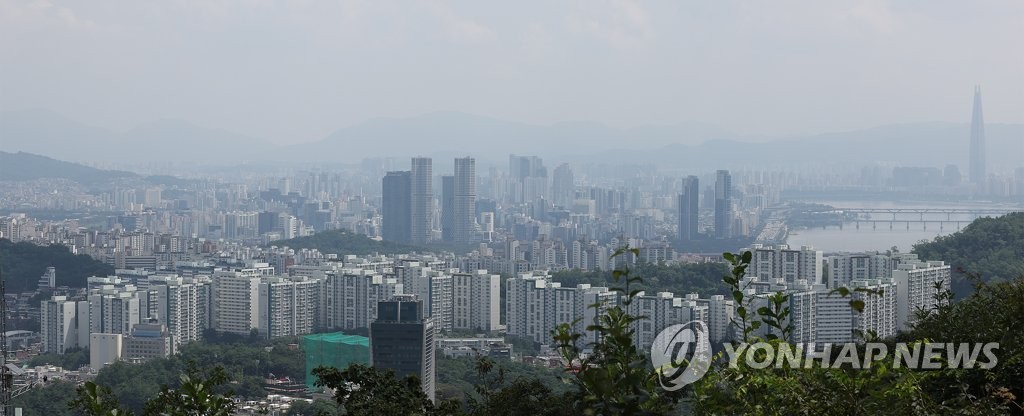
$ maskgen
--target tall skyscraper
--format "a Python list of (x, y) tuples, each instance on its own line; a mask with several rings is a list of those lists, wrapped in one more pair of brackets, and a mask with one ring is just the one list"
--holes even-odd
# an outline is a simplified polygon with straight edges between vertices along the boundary
[(564, 163), (555, 168), (553, 174), (551, 195), (552, 193), (552, 202), (557, 206), (567, 209), (571, 209), (575, 198), (574, 176), (571, 168), (568, 164)]
[(472, 157), (455, 158), (454, 171), (453, 220), (455, 241), (462, 243), (472, 242), (475, 236), (476, 228), (476, 206), (476, 186), (475, 161)]
[(432, 401), (435, 396), (436, 358), (434, 343), (434, 325), (432, 319), (425, 317), (422, 302), (409, 295), (396, 295), (393, 300), (378, 302), (377, 319), (370, 326), (371, 365), (378, 369), (392, 369), (399, 380), (412, 373), (420, 377), (422, 389)]
[(686, 242), (695, 240), (698, 235), (699, 190), (699, 179), (695, 176), (689, 176), (683, 179), (682, 192), (679, 196), (678, 211), (679, 222), (678, 227), (678, 234), (680, 242)]
[(402, 242), (411, 242), (411, 233), (412, 207), (411, 202), (412, 188), (411, 171), (392, 171), (386, 173), (383, 179), (382, 206), (382, 236), (384, 240)]
[(718, 170), (716, 174), (715, 193), (714, 219), (715, 237), (719, 239), (732, 238), (732, 225), (731, 176), (728, 170)]
[(971, 129), (969, 158), (969, 180), (973, 183), (983, 188), (986, 180), (986, 158), (985, 135), (982, 107), (981, 91), (980, 86), (976, 86), (975, 90), (971, 125)]
[(410, 242), (417, 244), (423, 244), (430, 241), (432, 228), (433, 200), (432, 177), (432, 159), (425, 157), (416, 157), (412, 159), (411, 182), (411, 213)]

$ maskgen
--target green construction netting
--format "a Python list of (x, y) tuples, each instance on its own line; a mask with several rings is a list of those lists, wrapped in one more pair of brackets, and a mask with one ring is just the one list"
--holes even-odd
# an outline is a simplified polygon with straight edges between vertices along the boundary
[(343, 369), (352, 363), (369, 364), (370, 359), (369, 344), (369, 338), (355, 335), (348, 335), (341, 332), (305, 335), (302, 340), (302, 347), (306, 360), (306, 385), (310, 388), (314, 387), (316, 377), (312, 375), (312, 370), (319, 366), (328, 366)]

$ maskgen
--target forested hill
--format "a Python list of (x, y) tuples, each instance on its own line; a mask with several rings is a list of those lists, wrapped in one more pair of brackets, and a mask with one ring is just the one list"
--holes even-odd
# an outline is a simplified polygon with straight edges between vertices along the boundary
[(378, 241), (361, 234), (354, 233), (344, 230), (330, 230), (317, 233), (311, 236), (300, 237), (284, 240), (273, 241), (269, 245), (278, 246), (286, 246), (293, 249), (316, 249), (326, 254), (351, 255), (365, 255), (377, 253), (382, 254), (395, 254), (417, 252), (423, 252), (424, 248), (386, 241)]
[(913, 251), (923, 260), (942, 260), (951, 264), (953, 271), (953, 289), (960, 298), (974, 291), (970, 283), (958, 269), (980, 275), (984, 281), (1005, 281), (1024, 276), (1024, 211), (993, 218), (979, 218), (960, 231), (950, 235), (937, 237), (933, 241), (921, 243), (914, 246)]
[[(657, 292), (671, 292), (677, 296), (683, 296), (690, 293), (697, 293), (704, 297), (717, 294), (728, 294), (728, 287), (723, 282), (722, 278), (730, 272), (725, 263), (687, 263), (673, 265), (639, 264), (631, 268), (631, 276), (642, 278), (642, 282), (637, 289), (645, 290), (647, 294), (652, 295)], [(616, 287), (611, 271), (585, 271), (571, 270), (557, 272), (552, 275), (554, 281), (561, 283), (564, 288), (581, 284), (590, 284), (594, 286)], [(623, 282), (617, 285), (622, 286)]]
[(39, 279), (44, 273), (47, 267), (56, 267), (56, 282), (57, 286), (85, 287), (87, 278), (91, 276), (106, 276), (114, 273), (114, 268), (83, 254), (76, 255), (71, 253), (66, 246), (60, 245), (39, 246), (31, 243), (25, 242), (14, 243), (7, 239), (0, 238), (0, 263), (5, 281), (6, 291), (10, 293), (29, 291), (36, 289)]
[(72, 180), (86, 185), (101, 183), (116, 179), (138, 177), (135, 173), (123, 171), (107, 170), (98, 169), (74, 163), (54, 159), (44, 156), (22, 152), (14, 153), (0, 152), (0, 180), (31, 180), (43, 178), (59, 178)]

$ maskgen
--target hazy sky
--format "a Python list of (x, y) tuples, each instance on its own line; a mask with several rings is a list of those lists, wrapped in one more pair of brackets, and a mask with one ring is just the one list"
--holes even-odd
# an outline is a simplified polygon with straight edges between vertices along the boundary
[(655, 2), (597, 1), (492, 2), (288, 1), (22, 1), (0, 0), (0, 110), (46, 108), (97, 126), (120, 129), (160, 118), (176, 118), (284, 143), (315, 140), (336, 129), (375, 117), (403, 117), (441, 110), (463, 111), (505, 119), (539, 123), (587, 119), (619, 127), (701, 120), (740, 132), (770, 135), (845, 130), (897, 122), (969, 120), (973, 84), (982, 84), (988, 122), (1024, 122), (1024, 1), (677, 1)]

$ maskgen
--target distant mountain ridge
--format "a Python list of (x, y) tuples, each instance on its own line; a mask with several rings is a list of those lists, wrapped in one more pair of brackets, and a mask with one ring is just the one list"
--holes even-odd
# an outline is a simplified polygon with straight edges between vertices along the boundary
[[(908, 166), (943, 166), (956, 163), (966, 172), (969, 123), (936, 122), (896, 124), (843, 132), (776, 137), (741, 135), (707, 123), (687, 123), (619, 129), (595, 122), (567, 122), (539, 125), (455, 112), (436, 112), (412, 117), (375, 119), (340, 129), (318, 141), (280, 147), (224, 130), (202, 128), (179, 120), (158, 120), (121, 133), (91, 127), (47, 111), (0, 112), (0, 134), (4, 150), (37, 153), (72, 161), (124, 162), (184, 161), (230, 166), (252, 163), (355, 163), (365, 158), (388, 157), (403, 159), (416, 155), (432, 156), (443, 161), (457, 156), (474, 155), (482, 167), (492, 163), (501, 167), (509, 154), (534, 154), (555, 162), (642, 164), (689, 171), (723, 168), (788, 166), (812, 163), (825, 165), (885, 163)], [(986, 124), (990, 171), (1011, 169), (1024, 165), (1024, 124)]]
[(182, 120), (164, 119), (142, 124), (124, 132), (120, 132), (94, 127), (46, 110), (21, 110), (0, 112), (0, 144), (5, 151), (21, 151), (45, 155), (59, 159), (78, 162), (102, 162), (111, 163), (129, 161), (189, 161), (210, 163), (227, 161), (233, 164), (243, 163), (273, 146), (261, 140), (223, 130), (200, 127)]
[(123, 178), (135, 178), (140, 176), (134, 173), (123, 171), (98, 169), (74, 163), (62, 161), (39, 155), (24, 152), (12, 153), (0, 151), (0, 180), (20, 181), (47, 178), (59, 178), (72, 180), (84, 184), (95, 184)]

